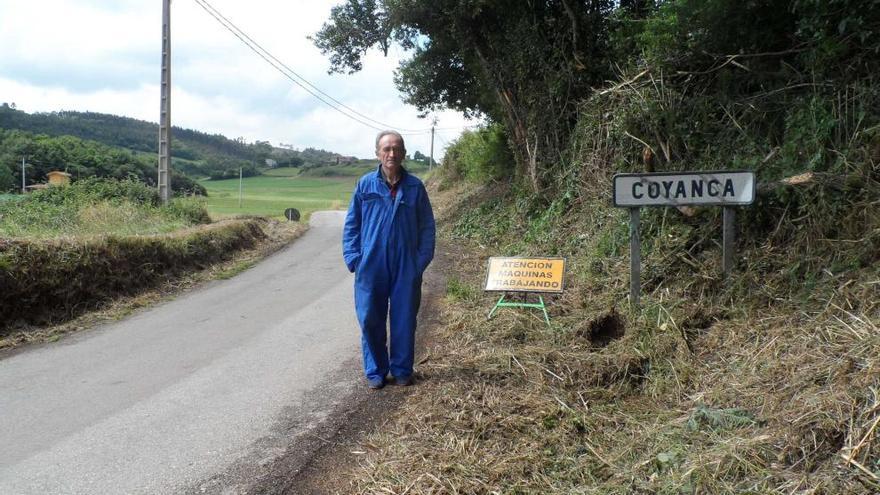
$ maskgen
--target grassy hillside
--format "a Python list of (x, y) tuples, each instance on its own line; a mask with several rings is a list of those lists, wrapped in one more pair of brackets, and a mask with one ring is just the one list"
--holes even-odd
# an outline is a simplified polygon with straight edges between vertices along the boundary
[[(372, 160), (362, 160), (353, 164), (328, 166), (304, 169), (290, 168), (281, 168), (266, 170), (262, 176), (243, 179), (242, 207), (239, 207), (239, 183), (238, 179), (201, 181), (208, 191), (207, 207), (212, 216), (216, 218), (238, 215), (261, 215), (282, 218), (285, 208), (297, 208), (306, 219), (311, 212), (319, 210), (345, 209), (348, 205), (351, 193), (358, 178), (369, 171), (375, 170), (377, 163)], [(411, 172), (421, 177), (427, 175), (427, 167), (421, 162), (407, 161), (405, 165)]]
[[(98, 164), (61, 156), (57, 151), (43, 152), (39, 141), (61, 142), (65, 147), (84, 146), (98, 146), (111, 150), (114, 154), (112, 163), (102, 163), (103, 168), (112, 170), (117, 177), (125, 177), (132, 170), (143, 176), (142, 168), (155, 169), (158, 129), (157, 124), (126, 117), (90, 112), (74, 112), (70, 111), (28, 114), (5, 105), (0, 105), (0, 164), (9, 169), (10, 178), (4, 177), (6, 170), (0, 171), (0, 188), (6, 189), (14, 181), (20, 181), (20, 173), (16, 165), (24, 155), (33, 163), (32, 182), (41, 180), (48, 169), (69, 169), (71, 173), (85, 176), (96, 175)], [(281, 167), (310, 170), (309, 175), (321, 176), (346, 175), (352, 173), (346, 166), (334, 167), (339, 154), (329, 151), (312, 148), (297, 150), (273, 147), (266, 141), (247, 143), (240, 139), (230, 139), (221, 135), (174, 127), (172, 131), (172, 170), (177, 174), (197, 178), (209, 177), (219, 180), (237, 178), (241, 168), (246, 177), (259, 175), (266, 166), (266, 160), (272, 160)]]
[(261, 215), (282, 218), (286, 208), (297, 208), (305, 218), (313, 211), (346, 208), (356, 179), (352, 177), (323, 178), (300, 177), (297, 169), (282, 168), (268, 171), (263, 176), (247, 178), (242, 181), (243, 187), (242, 207), (239, 208), (239, 180), (201, 181), (208, 191), (207, 208), (213, 217), (219, 218), (237, 215)]
[[(349, 164), (306, 166), (301, 169), (301, 175), (311, 177), (359, 177), (368, 172), (377, 168), (378, 162), (374, 159), (363, 159)], [(420, 176), (427, 172), (428, 168), (425, 162), (413, 160), (405, 160), (403, 166), (410, 172)]]
[[(157, 178), (156, 154), (137, 153), (129, 150), (67, 135), (54, 137), (20, 130), (7, 130), (0, 128), (0, 191), (20, 190), (22, 179), (21, 160), (25, 159), (25, 183), (29, 186), (47, 182), (47, 172), (55, 170), (68, 172), (72, 181), (96, 177), (120, 179), (135, 179), (145, 184), (155, 187)], [(172, 168), (171, 189), (178, 194), (204, 194), (204, 189), (179, 170)]]
[[(0, 129), (17, 129), (39, 134), (54, 136), (68, 135), (130, 150), (155, 153), (157, 148), (158, 124), (127, 117), (91, 112), (80, 112), (68, 111), (30, 114), (5, 106), (0, 106)], [(256, 160), (256, 150), (244, 143), (230, 139), (221, 135), (213, 135), (189, 129), (173, 127), (172, 132), (174, 143), (173, 153), (175, 158), (194, 160), (216, 155), (241, 160)]]

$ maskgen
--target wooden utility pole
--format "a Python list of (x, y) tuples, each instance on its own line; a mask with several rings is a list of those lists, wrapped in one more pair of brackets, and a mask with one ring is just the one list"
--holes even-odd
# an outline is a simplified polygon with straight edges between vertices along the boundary
[(162, 0), (162, 56), (161, 79), (161, 102), (159, 127), (160, 131), (159, 143), (158, 187), (161, 201), (166, 204), (171, 196), (171, 186), (170, 182), (171, 170), (170, 164), (171, 154), (171, 120), (170, 116), (171, 104), (171, 72), (170, 68), (171, 46), (170, 11), (170, 0)]
[(22, 194), (26, 194), (26, 183), (25, 158), (23, 155), (22, 160), (21, 166), (22, 188)]

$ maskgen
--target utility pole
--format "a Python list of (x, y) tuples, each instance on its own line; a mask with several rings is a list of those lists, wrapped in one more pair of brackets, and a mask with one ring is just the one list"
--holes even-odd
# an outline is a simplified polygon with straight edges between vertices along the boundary
[(435, 115), (432, 120), (431, 135), (430, 157), (429, 160), (429, 171), (432, 169), (434, 161), (433, 157), (434, 155), (434, 143), (435, 127), (437, 123), (437, 119)]
[(239, 189), (239, 198), (238, 207), (241, 208), (242, 206), (242, 182), (243, 174), (242, 169), (240, 166)]
[(21, 165), (22, 187), (22, 194), (26, 194), (26, 185), (25, 158), (23, 155)]
[(171, 102), (170, 58), (171, 54), (170, 0), (162, 0), (162, 55), (161, 78), (161, 94), (159, 150), (158, 181), (159, 194), (162, 202), (167, 204), (171, 196), (170, 177), (171, 173), (170, 166), (171, 142), (171, 120), (170, 116)]

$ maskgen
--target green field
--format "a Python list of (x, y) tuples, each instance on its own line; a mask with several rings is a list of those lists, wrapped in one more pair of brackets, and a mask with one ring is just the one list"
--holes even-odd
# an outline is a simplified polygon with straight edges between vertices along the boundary
[[(212, 218), (216, 219), (239, 215), (257, 215), (273, 217), (281, 219), (286, 208), (297, 208), (306, 220), (312, 211), (323, 210), (346, 209), (356, 182), (360, 176), (376, 167), (375, 161), (362, 160), (355, 164), (321, 167), (302, 174), (298, 168), (277, 168), (264, 171), (263, 175), (242, 179), (242, 202), (239, 208), (239, 179), (233, 179), (216, 181), (204, 179), (198, 181), (206, 188), (208, 195), (206, 206)], [(425, 166), (418, 162), (407, 161), (405, 165), (407, 169), (424, 180), (429, 175)]]
[(214, 219), (238, 215), (257, 215), (283, 218), (285, 208), (294, 208), (299, 209), (305, 220), (312, 211), (323, 210), (343, 209), (347, 208), (351, 193), (357, 180), (357, 176), (341, 177), (299, 177), (297, 169), (281, 168), (268, 171), (264, 175), (242, 179), (242, 202), (239, 208), (239, 181), (235, 179), (218, 181), (205, 180), (199, 181), (208, 190), (207, 207), (209, 212)]

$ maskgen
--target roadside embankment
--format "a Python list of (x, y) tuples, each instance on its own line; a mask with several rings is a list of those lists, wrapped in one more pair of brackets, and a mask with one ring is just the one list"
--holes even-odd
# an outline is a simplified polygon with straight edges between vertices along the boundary
[(140, 236), (99, 236), (95, 237), (45, 240), (26, 240), (14, 239), (0, 240), (0, 313), (0, 318), (7, 326), (11, 322), (23, 322), (29, 324), (43, 324), (69, 318), (115, 297), (130, 295), (192, 270), (202, 269), (212, 263), (226, 259), (238, 250), (251, 247), (265, 237), (259, 219), (226, 221), (187, 229), (171, 234)]
[(76, 322), (100, 309), (106, 317), (117, 317), (198, 280), (237, 273), (259, 258), (285, 244), (305, 230), (304, 225), (252, 217), (244, 217), (212, 223), (201, 198), (173, 198), (167, 205), (161, 202), (156, 189), (136, 181), (95, 178), (85, 178), (64, 186), (52, 187), (26, 195), (4, 198), (0, 203), (0, 350), (24, 342), (51, 339), (75, 329), (89, 327), (95, 320)]
[[(456, 186), (433, 195), (452, 260), (439, 329), (418, 368), (420, 383), (392, 418), (358, 444), (357, 466), (349, 472), (352, 493), (800, 493), (877, 493), (880, 444), (876, 438), (880, 409), (880, 310), (876, 242), (870, 236), (848, 242), (805, 235), (803, 228), (777, 228), (787, 236), (743, 243), (738, 274), (727, 282), (720, 275), (719, 219), (703, 210), (700, 223), (668, 218), (650, 225), (654, 232), (641, 310), (628, 306), (628, 264), (625, 214), (599, 202), (544, 210), (551, 218), (535, 216), (522, 223), (508, 185), (487, 186)], [(506, 309), (489, 321), (485, 316), (499, 294), (482, 293), (486, 263), (490, 255), (565, 254), (569, 261), (566, 293), (550, 298), (552, 326), (548, 327), (538, 311)], [(829, 248), (847, 261), (816, 271)], [(873, 224), (857, 207), (848, 229)]]

